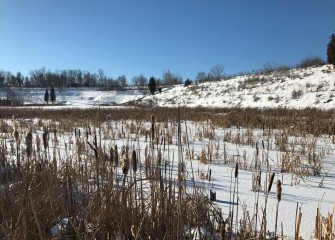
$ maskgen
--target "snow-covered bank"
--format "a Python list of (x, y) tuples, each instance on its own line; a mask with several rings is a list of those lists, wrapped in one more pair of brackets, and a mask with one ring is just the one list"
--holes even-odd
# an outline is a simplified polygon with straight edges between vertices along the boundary
[[(186, 87), (182, 85), (178, 85), (166, 88), (163, 86), (162, 91), (150, 96), (148, 91), (139, 90), (111, 91), (100, 91), (95, 88), (80, 88), (56, 89), (56, 104), (65, 107), (75, 106), (82, 107), (102, 105), (112, 106), (129, 104), (136, 105), (175, 107), (179, 106), (196, 107), (200, 106), (205, 107), (209, 107), (230, 108), (234, 107), (275, 108), (279, 107), (299, 109), (309, 107), (327, 109), (333, 109), (335, 93), (335, 70), (333, 65), (325, 65), (320, 67), (313, 67), (306, 69), (295, 69), (275, 72), (264, 74), (252, 74), (214, 82), (207, 82), (199, 84), (192, 84)], [(45, 89), (41, 88), (35, 89), (21, 88), (11, 89), (12, 94), (26, 105), (37, 104), (45, 104), (44, 99)], [(5, 98), (8, 91), (4, 88), (0, 90), (0, 98)]]

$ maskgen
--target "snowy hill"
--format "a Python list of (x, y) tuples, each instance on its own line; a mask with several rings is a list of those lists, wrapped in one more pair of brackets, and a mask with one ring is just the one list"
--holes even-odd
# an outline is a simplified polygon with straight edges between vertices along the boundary
[(282, 71), (278, 71), (267, 74), (257, 74), (245, 76), (240, 76), (232, 79), (215, 82), (208, 82), (186, 87), (182, 86), (178, 86), (153, 96), (148, 96), (143, 99), (143, 104), (148, 104), (171, 107), (179, 105), (193, 107), (199, 106), (210, 107), (240, 107), (273, 108), (281, 107), (284, 108), (300, 108), (313, 107), (325, 109), (333, 108), (334, 104), (335, 90), (335, 71), (334, 66), (330, 65), (325, 66), (305, 69), (297, 69)]
[[(118, 105), (137, 105), (173, 107), (181, 106), (196, 107), (200, 106), (205, 107), (212, 107), (227, 108), (236, 107), (275, 108), (279, 107), (284, 108), (299, 108), (314, 107), (324, 109), (329, 109), (333, 108), (335, 93), (335, 69), (333, 65), (326, 65), (319, 67), (314, 67), (306, 69), (297, 69), (276, 71), (269, 73), (262, 73), (240, 76), (226, 80), (196, 84), (185, 87), (183, 85), (179, 85), (167, 88), (162, 87), (162, 92), (150, 96), (149, 91), (137, 90), (134, 89), (125, 91), (100, 91), (94, 88), (82, 88), (56, 89), (57, 101), (58, 105), (66, 106), (85, 107), (101, 105), (113, 106)], [(11, 89), (11, 93), (25, 104), (45, 104), (44, 99), (45, 89), (26, 89)], [(0, 98), (4, 99), (7, 94), (6, 89), (0, 89)]]

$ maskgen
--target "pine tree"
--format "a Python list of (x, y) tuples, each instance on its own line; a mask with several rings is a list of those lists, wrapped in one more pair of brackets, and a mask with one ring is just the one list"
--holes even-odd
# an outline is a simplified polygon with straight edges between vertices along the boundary
[(49, 93), (48, 89), (46, 89), (44, 97), (44, 101), (48, 104), (49, 100)]
[(329, 42), (327, 48), (327, 61), (330, 65), (331, 64), (335, 65), (335, 33), (333, 34), (332, 34)]
[(155, 77), (150, 77), (149, 84), (148, 83), (149, 90), (151, 94), (154, 94), (156, 90), (156, 82), (154, 78)]
[(53, 104), (56, 100), (56, 95), (54, 87), (52, 85), (50, 92), (50, 99), (52, 103)]

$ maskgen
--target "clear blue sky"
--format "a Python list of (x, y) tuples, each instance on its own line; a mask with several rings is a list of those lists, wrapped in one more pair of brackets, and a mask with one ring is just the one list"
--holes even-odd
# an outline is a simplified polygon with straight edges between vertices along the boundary
[(319, 56), (326, 60), (326, 48), (331, 34), (335, 32), (335, 0), (329, 0), (0, 0), (0, 68), (15, 73), (19, 71), (27, 76), (30, 71), (44, 67), (48, 70), (78, 69), (96, 72), (100, 68), (104, 70), (107, 76), (116, 77), (125, 73), (129, 82), (133, 76), (140, 75), (160, 77), (166, 69), (185, 78), (194, 79), (198, 72), (203, 71), (208, 72), (213, 65), (223, 64), (227, 74), (263, 68), (264, 63), (285, 64), (291, 65), (299, 63), (301, 59), (312, 56)]

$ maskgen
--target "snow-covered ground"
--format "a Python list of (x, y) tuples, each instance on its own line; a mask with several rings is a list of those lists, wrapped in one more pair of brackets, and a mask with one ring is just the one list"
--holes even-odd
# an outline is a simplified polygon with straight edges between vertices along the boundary
[[(151, 96), (148, 91), (133, 90), (125, 91), (99, 91), (93, 88), (84, 88), (56, 89), (57, 100), (56, 103), (64, 106), (86, 107), (100, 105), (122, 105), (127, 103), (138, 104), (153, 106), (161, 106), (172, 107), (181, 106), (196, 107), (200, 106), (225, 108), (236, 107), (274, 108), (278, 107), (299, 109), (309, 107), (313, 107), (325, 109), (333, 109), (335, 93), (335, 70), (333, 65), (325, 65), (320, 67), (314, 67), (306, 69), (297, 69), (275, 72), (267, 74), (256, 74), (240, 76), (227, 80), (223, 80), (216, 82), (209, 82), (187, 86), (179, 85), (167, 88), (162, 87), (162, 92)], [(44, 99), (45, 89), (12, 89), (22, 99), (25, 104), (45, 104)], [(6, 95), (6, 89), (0, 89), (0, 97), (4, 98)]]
[[(272, 235), (274, 231), (277, 201), (276, 192), (276, 183), (278, 179), (282, 182), (282, 191), (278, 219), (278, 234), (281, 235), (281, 224), (285, 239), (294, 239), (296, 206), (301, 207), (302, 217), (300, 233), (303, 239), (313, 239), (316, 213), (318, 206), (323, 217), (334, 211), (335, 195), (335, 144), (331, 135), (316, 137), (311, 135), (301, 136), (289, 136), (285, 145), (286, 151), (281, 150), (278, 144), (278, 136), (283, 136), (284, 130), (274, 129), (269, 133), (260, 129), (221, 128), (213, 125), (208, 121), (203, 123), (187, 121), (181, 124), (182, 151), (181, 155), (187, 170), (185, 180), (189, 188), (193, 188), (193, 180), (196, 187), (209, 196), (210, 190), (216, 193), (216, 199), (215, 204), (222, 209), (223, 217), (227, 218), (230, 211), (234, 208), (234, 220), (242, 218), (242, 214), (248, 212), (251, 221), (255, 221), (254, 216), (258, 215), (257, 224), (259, 230), (267, 196), (267, 184), (270, 174), (275, 173), (275, 179), (267, 201), (267, 229)], [(145, 149), (155, 156), (161, 151), (163, 160), (172, 169), (178, 169), (177, 163), (182, 160), (178, 157), (178, 147), (176, 123), (156, 123), (156, 128), (160, 128), (160, 138), (168, 134), (172, 137), (172, 142), (164, 149), (161, 143), (153, 148), (147, 140), (145, 134), (137, 135), (130, 132), (137, 123), (131, 120), (119, 122), (109, 120), (102, 125), (102, 143), (103, 149), (109, 149), (115, 145), (119, 146), (121, 153), (121, 146), (129, 145), (130, 151), (134, 149), (138, 153), (141, 170), (145, 165)], [(83, 139), (74, 136), (74, 132), (64, 132), (55, 145), (54, 135), (50, 133), (50, 159), (53, 159), (53, 148), (57, 149), (59, 165), (66, 165), (67, 159), (78, 159), (78, 150), (75, 146), (82, 144)], [(39, 127), (40, 121), (36, 119), (29, 123), (29, 128), (33, 129), (33, 145), (36, 149), (37, 139), (42, 139), (43, 128)], [(11, 155), (15, 146), (14, 140), (7, 134), (1, 133), (1, 141), (7, 141), (9, 162), (16, 162), (15, 155)], [(92, 162), (93, 152), (88, 145), (83, 145), (85, 154), (81, 155), (81, 161)], [(313, 174), (313, 170), (318, 170), (308, 159), (311, 154), (322, 163), (320, 174)], [(254, 178), (261, 171), (260, 188), (253, 188)], [(138, 127), (150, 133), (150, 123), (142, 122)], [(234, 177), (236, 162), (239, 168), (238, 177)], [(29, 129), (21, 129), (19, 134), (24, 136)], [(207, 160), (207, 164), (201, 161), (203, 153)], [(293, 170), (288, 171), (289, 165), (296, 165)], [(20, 149), (25, 149), (25, 144), (22, 140)], [(122, 172), (120, 168), (118, 178), (122, 180)], [(52, 231), (58, 232), (59, 228), (55, 226)], [(87, 142), (94, 140), (92, 135)], [(10, 119), (7, 124), (13, 124)], [(283, 167), (286, 160), (287, 167)]]

